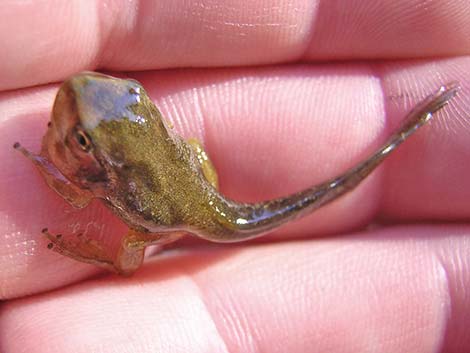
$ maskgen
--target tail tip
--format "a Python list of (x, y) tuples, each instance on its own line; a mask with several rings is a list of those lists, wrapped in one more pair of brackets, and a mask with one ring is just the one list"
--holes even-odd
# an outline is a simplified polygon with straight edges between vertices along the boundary
[(450, 100), (450, 98), (454, 97), (461, 88), (460, 82), (458, 81), (452, 81), (448, 83), (441, 86), (439, 90), (438, 94), (443, 94), (447, 93), (446, 96), (448, 96)]
[(422, 105), (419, 105), (425, 110), (423, 111), (432, 114), (436, 112), (448, 104), (451, 99), (453, 99), (461, 88), (459, 81), (451, 81), (451, 82), (441, 85), (437, 91), (433, 94), (429, 96), (424, 100)]

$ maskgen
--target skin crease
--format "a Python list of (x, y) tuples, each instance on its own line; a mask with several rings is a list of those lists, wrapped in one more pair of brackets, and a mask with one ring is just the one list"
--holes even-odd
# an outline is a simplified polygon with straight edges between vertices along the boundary
[[(91, 350), (138, 351), (343, 352), (369, 351), (462, 352), (470, 350), (468, 327), (470, 316), (470, 236), (467, 180), (470, 132), (468, 128), (470, 58), (432, 58), (436, 56), (468, 55), (468, 6), (463, 1), (432, 3), (431, 8), (404, 1), (382, 2), (378, 9), (365, 1), (350, 2), (353, 18), (368, 19), (376, 27), (351, 27), (347, 32), (349, 43), (362, 43), (361, 59), (425, 57), (419, 61), (408, 60), (355, 63), (319, 64), (314, 61), (322, 56), (358, 58), (358, 52), (343, 47), (322, 49), (320, 39), (341, 33), (343, 22), (324, 21), (342, 14), (335, 6), (305, 1), (299, 15), (284, 3), (271, 4), (278, 12), (260, 18), (253, 2), (248, 12), (223, 1), (190, 18), (175, 15), (192, 11), (162, 2), (155, 13), (178, 25), (171, 30), (183, 39), (203, 20), (219, 23), (254, 23), (258, 26), (229, 26), (203, 34), (197, 51), (183, 43), (167, 48), (164, 60), (152, 53), (163, 40), (174, 41), (152, 22), (152, 9), (142, 9), (133, 17), (121, 2), (112, 2), (107, 16), (97, 7), (95, 16), (72, 17), (72, 8), (56, 7), (57, 16), (40, 17), (41, 2), (18, 7), (7, 1), (1, 4), (2, 26), (34, 22), (36, 31), (19, 28), (15, 35), (2, 29), (1, 87), (18, 89), (0, 95), (0, 155), (3, 165), (0, 175), (0, 293), (4, 299), (34, 294), (26, 298), (2, 302), (0, 309), (0, 352), (86, 352)], [(59, 80), (81, 69), (100, 67), (117, 70), (143, 69), (130, 60), (144, 56), (148, 68), (214, 66), (205, 48), (218, 48), (221, 35), (235, 51), (219, 59), (218, 66), (238, 60), (241, 64), (278, 63), (273, 67), (152, 72), (130, 74), (143, 84), (181, 134), (202, 139), (219, 172), (223, 192), (247, 201), (279, 196), (328, 177), (364, 156), (386, 136), (413, 104), (443, 82), (458, 78), (463, 90), (441, 120), (423, 129), (360, 189), (315, 215), (282, 230), (270, 239), (303, 239), (293, 242), (194, 249), (152, 260), (139, 275), (127, 280), (111, 277), (82, 281), (97, 271), (49, 252), (36, 230), (53, 221), (60, 227), (75, 219), (105, 234), (122, 234), (122, 225), (95, 203), (83, 213), (73, 214), (43, 183), (30, 166), (10, 149), (16, 139), (33, 149), (38, 147), (57, 86), (25, 87)], [(234, 35), (244, 30), (252, 30), (250, 48), (240, 51)], [(381, 229), (364, 230), (360, 227), (380, 218), (389, 224)], [(88, 30), (77, 39), (72, 53), (63, 45), (79, 31), (78, 27)], [(309, 52), (304, 56), (310, 64), (279, 65)], [(381, 38), (405, 32), (409, 34), (388, 42)], [(436, 37), (453, 39), (439, 42), (442, 46), (430, 45)], [(115, 37), (91, 35), (99, 29)], [(420, 43), (419, 52), (410, 51), (415, 41)], [(406, 219), (415, 225), (393, 225)], [(284, 19), (281, 26), (263, 25)], [(426, 31), (412, 31), (427, 22)], [(166, 37), (152, 38), (152, 29)], [(32, 55), (23, 55), (25, 42)], [(53, 47), (54, 55), (40, 55)], [(269, 55), (262, 45), (273, 47)], [(131, 19), (121, 24), (124, 13)], [(58, 289), (69, 282), (76, 285)]]

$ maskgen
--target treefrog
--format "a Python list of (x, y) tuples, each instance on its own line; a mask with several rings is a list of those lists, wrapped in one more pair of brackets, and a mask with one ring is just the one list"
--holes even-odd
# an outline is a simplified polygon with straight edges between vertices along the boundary
[(48, 247), (59, 253), (80, 261), (98, 265), (123, 275), (130, 275), (142, 265), (145, 246), (170, 243), (188, 233), (210, 241), (224, 243), (238, 242), (257, 237), (273, 230), (288, 222), (310, 213), (352, 190), (407, 138), (424, 124), (458, 92), (457, 82), (442, 86), (411, 111), (397, 131), (373, 154), (344, 173), (322, 183), (284, 197), (252, 204), (234, 201), (219, 193), (217, 173), (202, 145), (195, 139), (185, 141), (170, 128), (142, 86), (135, 80), (117, 78), (93, 72), (83, 72), (68, 79), (61, 85), (54, 102), (51, 118), (39, 154), (33, 154), (16, 142), (14, 147), (35, 164), (49, 186), (76, 208), (83, 208), (94, 198), (101, 199), (130, 229), (123, 238), (118, 251), (113, 254), (94, 244), (52, 234), (45, 228), (42, 232), (50, 241)]

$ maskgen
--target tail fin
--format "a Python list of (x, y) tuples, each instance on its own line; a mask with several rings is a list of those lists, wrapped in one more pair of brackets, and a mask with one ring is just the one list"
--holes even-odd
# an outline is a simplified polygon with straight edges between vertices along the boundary
[(374, 170), (388, 156), (404, 141), (432, 118), (434, 113), (441, 109), (455, 96), (459, 89), (458, 83), (454, 82), (442, 86), (433, 94), (429, 96), (417, 105), (408, 115), (402, 124), (382, 146), (366, 159), (342, 174), (325, 182), (294, 194), (280, 198), (255, 204), (241, 204), (226, 200), (226, 206), (230, 209), (229, 213), (239, 215), (237, 219), (230, 220), (230, 234), (199, 235), (202, 237), (217, 242), (235, 242), (253, 238), (276, 228), (289, 221), (307, 214), (336, 199), (352, 190)]

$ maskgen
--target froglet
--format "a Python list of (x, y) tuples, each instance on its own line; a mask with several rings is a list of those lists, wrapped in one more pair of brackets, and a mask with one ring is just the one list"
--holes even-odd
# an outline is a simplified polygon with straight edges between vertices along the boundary
[(43, 233), (50, 241), (48, 247), (59, 253), (80, 261), (98, 265), (123, 275), (131, 274), (142, 265), (145, 247), (156, 244), (163, 245), (174, 241), (188, 233), (213, 242), (238, 242), (257, 237), (273, 230), (288, 222), (310, 213), (352, 190), (404, 141), (425, 123), (458, 92), (458, 83), (451, 83), (441, 87), (412, 110), (394, 134), (371, 156), (340, 175), (324, 182), (288, 196), (253, 204), (236, 202), (219, 193), (217, 174), (206, 152), (196, 139), (185, 141), (169, 127), (141, 84), (134, 80), (116, 78), (98, 73), (84, 72), (71, 77), (61, 85), (54, 102), (51, 119), (39, 154), (33, 154), (17, 143), (13, 146), (33, 162), (49, 186), (76, 208), (83, 208), (94, 198), (101, 199), (130, 229), (123, 238), (117, 252), (110, 254), (104, 248), (79, 239), (67, 239), (43, 229)]

